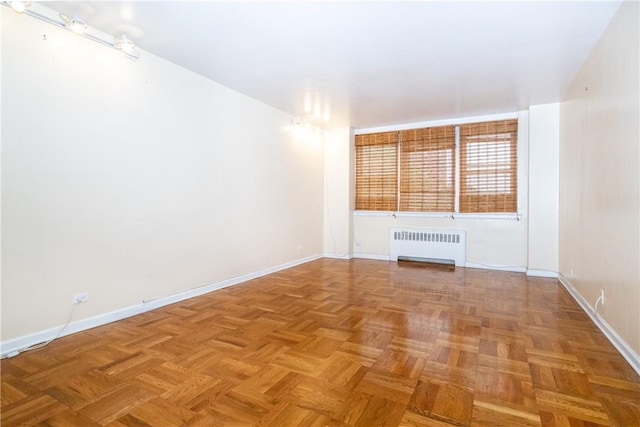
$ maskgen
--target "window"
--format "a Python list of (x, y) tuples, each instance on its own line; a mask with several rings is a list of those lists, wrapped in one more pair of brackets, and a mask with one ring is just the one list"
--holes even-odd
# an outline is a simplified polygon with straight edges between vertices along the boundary
[(356, 210), (370, 210), (393, 211), (397, 210), (398, 202), (398, 182), (397, 167), (398, 133), (394, 132), (382, 133), (356, 136)]
[(434, 127), (356, 136), (356, 210), (387, 211), (484, 213), (517, 212), (517, 119)]
[(460, 212), (517, 212), (517, 119), (460, 125)]
[(454, 169), (455, 165), (455, 126), (445, 126), (405, 131), (401, 131), (400, 190), (400, 211), (441, 212), (453, 212), (455, 201)]

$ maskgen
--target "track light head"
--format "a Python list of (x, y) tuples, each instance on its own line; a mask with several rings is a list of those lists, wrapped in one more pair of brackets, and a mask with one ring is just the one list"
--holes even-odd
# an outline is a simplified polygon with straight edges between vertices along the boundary
[(10, 3), (9, 1), (9, 6), (17, 13), (24, 13), (29, 6), (31, 5), (31, 1), (11, 1)]
[(75, 15), (71, 18), (65, 15), (61, 14), (60, 13), (60, 17), (64, 20), (66, 28), (75, 33), (80, 35), (84, 33), (88, 26), (88, 24), (82, 19)]
[(115, 37), (114, 40), (114, 48), (115, 48), (122, 51), (126, 53), (130, 53), (136, 45), (124, 34), (119, 37)]

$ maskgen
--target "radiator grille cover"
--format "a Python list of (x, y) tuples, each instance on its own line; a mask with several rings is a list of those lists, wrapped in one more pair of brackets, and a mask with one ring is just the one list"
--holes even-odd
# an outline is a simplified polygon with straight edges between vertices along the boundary
[(390, 259), (397, 262), (398, 256), (404, 256), (453, 260), (456, 266), (465, 266), (466, 254), (466, 235), (465, 231), (457, 230), (431, 230), (396, 228), (390, 229)]

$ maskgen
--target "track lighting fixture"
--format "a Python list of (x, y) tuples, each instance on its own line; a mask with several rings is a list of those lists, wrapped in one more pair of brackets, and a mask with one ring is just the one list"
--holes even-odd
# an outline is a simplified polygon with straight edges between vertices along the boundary
[(115, 48), (124, 52), (128, 53), (132, 51), (135, 46), (135, 44), (124, 34), (119, 37), (115, 37), (114, 40), (114, 48)]
[(71, 18), (63, 14), (59, 14), (65, 23), (65, 27), (75, 33), (80, 35), (84, 33), (88, 26), (88, 24), (83, 20), (76, 15)]
[(294, 129), (297, 129), (309, 132), (313, 134), (318, 134), (322, 135), (329, 134), (329, 130), (315, 126), (308, 122), (295, 119), (290, 119), (290, 123)]
[(31, 5), (31, 1), (11, 1), (10, 3), (9, 1), (9, 6), (17, 13), (24, 13), (27, 8)]
[(2, 1), (1, 3), (18, 13), (27, 15), (61, 28), (64, 28), (83, 37), (117, 50), (130, 59), (136, 60), (138, 56), (134, 49), (136, 45), (125, 34), (115, 38), (90, 27), (85, 20), (76, 15), (72, 17), (62, 14), (57, 14), (50, 9), (41, 5), (37, 4), (32, 5), (30, 1)]

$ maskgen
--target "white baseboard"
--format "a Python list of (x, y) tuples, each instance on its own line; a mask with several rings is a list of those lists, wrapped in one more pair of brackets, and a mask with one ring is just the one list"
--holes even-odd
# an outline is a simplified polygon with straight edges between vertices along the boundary
[(553, 271), (546, 270), (532, 269), (527, 269), (526, 271), (526, 275), (528, 276), (541, 277), (554, 278), (558, 278), (558, 273)]
[[(528, 270), (524, 267), (493, 265), (483, 264), (466, 261), (465, 267), (468, 268), (484, 269), (504, 271), (517, 272), (525, 273)], [(392, 261), (388, 255), (362, 253), (354, 253), (353, 258), (371, 259), (373, 260)]]
[[(60, 335), (61, 337), (116, 321), (197, 296), (244, 282), (321, 258), (324, 256), (320, 254), (285, 263), (280, 265), (253, 272), (171, 295), (151, 300), (147, 300), (138, 304), (95, 316), (71, 322)], [(0, 357), (4, 358), (9, 356), (13, 357), (29, 347), (45, 342), (55, 337), (63, 327), (63, 325), (4, 341), (0, 343)]]
[(353, 258), (353, 255), (351, 254), (346, 254), (328, 253), (324, 253), (323, 255), (325, 258), (340, 259), (348, 260)]
[(465, 267), (468, 268), (482, 269), (502, 271), (515, 272), (524, 273), (527, 271), (525, 267), (516, 266), (498, 265), (494, 265), (478, 263), (474, 262), (466, 261)]
[(355, 253), (352, 255), (354, 259), (355, 258), (368, 259), (375, 260), (390, 261), (390, 257), (387, 255), (372, 254), (362, 253)]
[(603, 318), (596, 314), (593, 308), (589, 303), (571, 283), (570, 281), (561, 274), (558, 274), (558, 280), (587, 314), (613, 345), (640, 376), (640, 355), (633, 350), (629, 345)]

